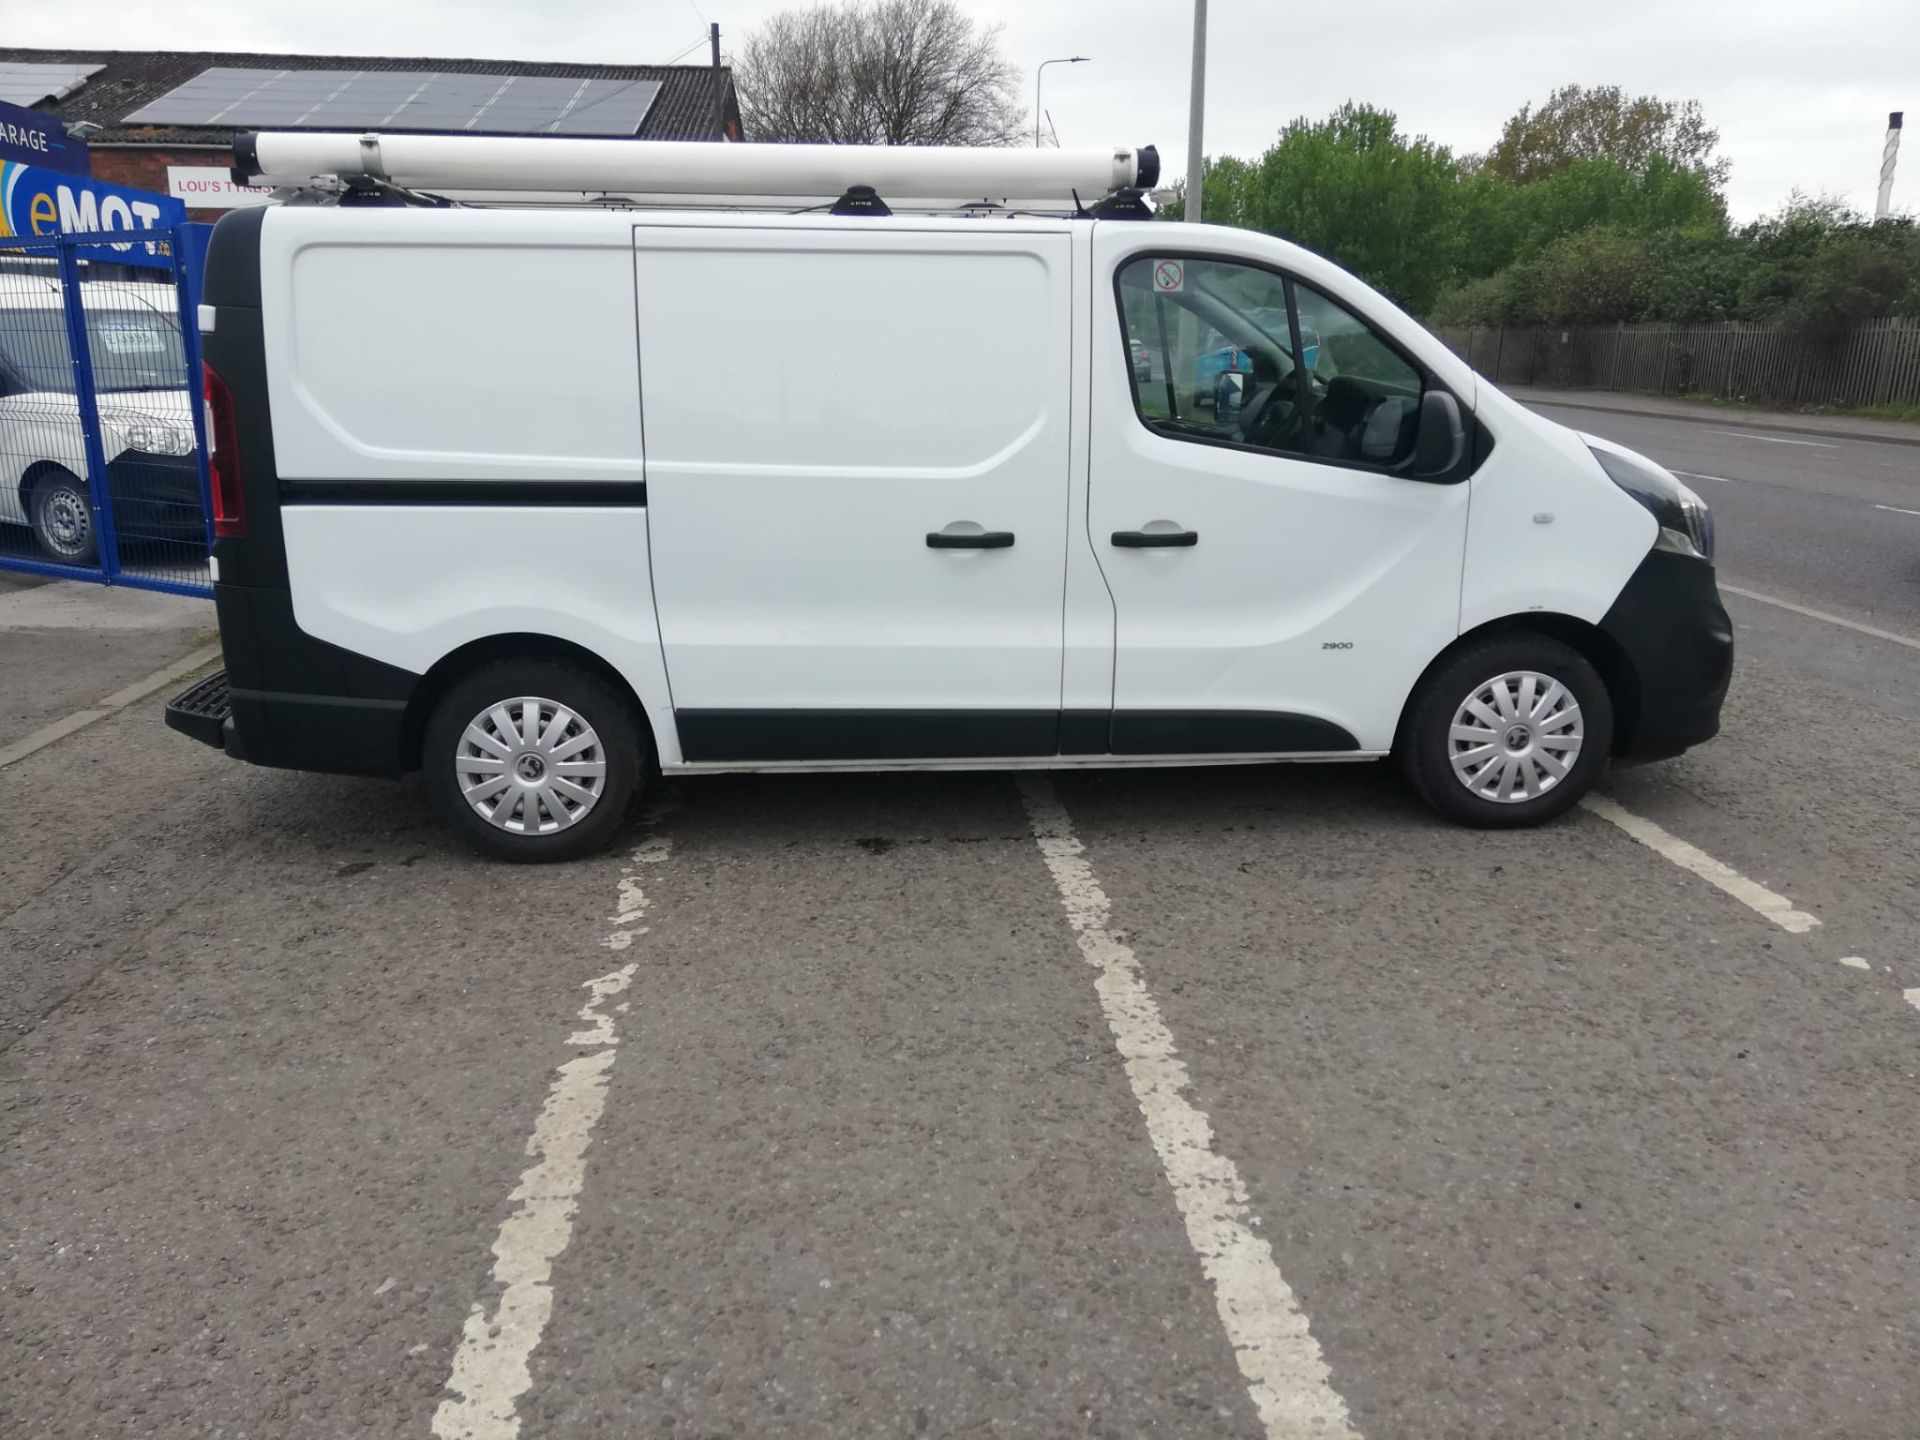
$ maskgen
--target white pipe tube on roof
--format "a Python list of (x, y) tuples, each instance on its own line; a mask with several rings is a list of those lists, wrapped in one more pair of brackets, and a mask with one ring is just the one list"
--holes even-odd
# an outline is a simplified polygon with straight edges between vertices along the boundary
[(729, 144), (547, 137), (390, 135), (305, 132), (242, 134), (235, 141), (235, 173), (258, 185), (299, 186), (319, 177), (373, 177), (405, 188), (425, 190), (575, 192), (722, 196), (747, 195), (835, 200), (853, 186), (870, 185), (883, 200), (1049, 198), (1069, 204), (1075, 192), (1088, 203), (1116, 189), (1151, 188), (1158, 180), (1158, 154), (1151, 148), (1044, 150), (946, 147)]

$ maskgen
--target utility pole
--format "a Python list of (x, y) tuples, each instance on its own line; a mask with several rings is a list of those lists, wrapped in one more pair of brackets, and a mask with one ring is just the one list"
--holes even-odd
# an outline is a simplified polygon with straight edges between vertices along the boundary
[(1897, 156), (1903, 125), (1903, 112), (1892, 112), (1889, 116), (1889, 123), (1884, 144), (1875, 215), (1876, 220), (1887, 218), (1891, 212), (1891, 195)]
[(726, 120), (725, 85), (723, 75), (719, 24), (713, 21), (710, 25), (711, 61), (713, 71), (714, 105), (714, 127), (716, 140), (722, 141), (726, 140)]
[(1194, 24), (1187, 168), (1184, 219), (1189, 222), (1199, 222), (1202, 217), (1203, 165), (1203, 126), (1206, 52), (1207, 0), (1194, 0)]

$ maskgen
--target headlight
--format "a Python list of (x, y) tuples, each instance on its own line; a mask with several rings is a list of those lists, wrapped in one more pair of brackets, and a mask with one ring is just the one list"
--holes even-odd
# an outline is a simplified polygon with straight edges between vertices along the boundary
[(1700, 497), (1668, 473), (1639, 457), (1591, 446), (1590, 450), (1613, 482), (1647, 509), (1659, 526), (1655, 548), (1694, 556), (1712, 562), (1715, 548), (1714, 525), (1709, 507)]
[(123, 436), (128, 449), (146, 453), (170, 456), (182, 456), (194, 453), (194, 437), (190, 425), (127, 410), (101, 410), (102, 424), (110, 425)]

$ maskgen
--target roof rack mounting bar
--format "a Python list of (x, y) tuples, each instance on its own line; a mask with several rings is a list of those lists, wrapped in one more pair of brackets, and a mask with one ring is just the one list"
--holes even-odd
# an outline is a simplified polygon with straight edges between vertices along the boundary
[(789, 197), (798, 200), (837, 200), (857, 185), (870, 188), (890, 201), (968, 197), (1045, 198), (1068, 204), (1076, 191), (1100, 196), (1115, 190), (1150, 189), (1159, 181), (1159, 157), (1154, 147), (1060, 150), (886, 146), (707, 144), (647, 140), (307, 132), (247, 132), (234, 139), (235, 178), (250, 184), (303, 187), (318, 178), (368, 176), (410, 190), (603, 193)]

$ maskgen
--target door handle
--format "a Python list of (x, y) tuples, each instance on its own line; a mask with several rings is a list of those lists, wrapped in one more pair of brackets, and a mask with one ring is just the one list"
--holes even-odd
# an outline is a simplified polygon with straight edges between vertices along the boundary
[(1015, 542), (1014, 533), (1009, 531), (987, 531), (968, 533), (958, 533), (942, 531), (926, 533), (926, 544), (929, 548), (942, 549), (991, 549), (1010, 548)]
[(1148, 548), (1191, 547), (1197, 545), (1198, 536), (1196, 531), (1188, 530), (1162, 531), (1133, 531), (1113, 531), (1110, 542), (1116, 547), (1129, 548)]

